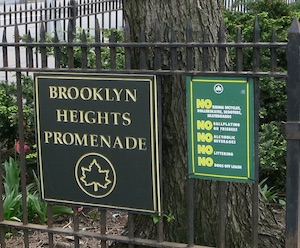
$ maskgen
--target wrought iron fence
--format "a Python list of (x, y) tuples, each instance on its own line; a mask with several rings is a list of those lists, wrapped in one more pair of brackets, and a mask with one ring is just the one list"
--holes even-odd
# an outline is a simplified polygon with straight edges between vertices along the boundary
[[(11, 34), (15, 25), (17, 25), (20, 32), (23, 33), (27, 33), (30, 31), (31, 35), (35, 40), (39, 40), (39, 30), (42, 22), (46, 31), (50, 33), (57, 31), (59, 37), (65, 40), (67, 27), (69, 19), (73, 21), (73, 25), (78, 26), (90, 32), (94, 32), (95, 26), (95, 21), (97, 18), (101, 28), (114, 28), (118, 29), (123, 27), (122, 4), (122, 0), (106, 0), (100, 1), (92, 0), (87, 2), (84, 0), (74, 1), (63, 0), (61, 1), (57, 1), (29, 2), (25, 4), (6, 4), (0, 5), (0, 26), (2, 31), (4, 27)], [(13, 38), (8, 36), (8, 39)]]
[[(232, 11), (245, 12), (246, 10), (245, 5), (248, 3), (256, 1), (254, 0), (224, 0), (224, 4), (225, 8)], [(288, 4), (296, 3), (298, 1), (296, 0), (286, 0), (284, 1)]]
[[(33, 19), (22, 21), (24, 10), (7, 10), (0, 14), (7, 20), (1, 30), (2, 34), (2, 40), (0, 44), (1, 59), (0, 64), (0, 73), (3, 79), (8, 80), (15, 76), (18, 88), (19, 138), (21, 145), (21, 150), (20, 154), (22, 199), (23, 209), (26, 209), (26, 163), (24, 149), (24, 128), (22, 106), (22, 74), (26, 72), (29, 76), (36, 72), (111, 73), (118, 74), (132, 73), (154, 75), (158, 76), (158, 82), (161, 82), (164, 76), (193, 75), (236, 76), (254, 77), (256, 88), (260, 77), (270, 77), (284, 81), (288, 77), (285, 72), (277, 71), (277, 54), (287, 49), (289, 43), (272, 41), (268, 42), (261, 42), (259, 36), (259, 27), (257, 21), (254, 28), (254, 42), (243, 43), (241, 31), (236, 34), (239, 39), (237, 43), (229, 43), (222, 39), (215, 43), (188, 40), (181, 42), (174, 40), (170, 42), (162, 42), (158, 40), (154, 42), (144, 42), (142, 35), (139, 41), (133, 42), (128, 38), (130, 30), (126, 27), (124, 31), (125, 41), (117, 41), (113, 32), (108, 41), (103, 41), (102, 27), (106, 27), (104, 23), (105, 15), (98, 18), (98, 14), (103, 10), (103, 4), (115, 4), (111, 11), (111, 18), (117, 22), (109, 23), (107, 27), (117, 27), (118, 19), (119, 1), (105, 1), (86, 4), (79, 2), (76, 26), (72, 15), (66, 22), (59, 13), (61, 12), (75, 11), (75, 5), (60, 5), (41, 7), (39, 13), (31, 10), (24, 11), (35, 16), (46, 16), (45, 9), (59, 10), (47, 20), (61, 20), (65, 23), (65, 35), (60, 41), (59, 36), (59, 28), (54, 24), (52, 43), (46, 40), (49, 21), (45, 20), (34, 19), (35, 25), (35, 32), (33, 36), (29, 25)], [(10, 227), (23, 230), (24, 234), (23, 238), (24, 246), (29, 248), (30, 240), (30, 231), (35, 230), (48, 233), (48, 239), (49, 247), (54, 247), (55, 243), (53, 234), (70, 235), (74, 237), (73, 245), (80, 248), (80, 237), (88, 237), (97, 239), (102, 247), (106, 247), (109, 241), (120, 242), (132, 247), (138, 245), (154, 247), (205, 247), (201, 244), (195, 244), (194, 216), (193, 187), (193, 180), (188, 180), (188, 200), (186, 204), (189, 213), (188, 222), (187, 244), (177, 243), (164, 239), (162, 215), (159, 218), (156, 239), (147, 239), (134, 236), (134, 213), (128, 212), (128, 233), (124, 235), (112, 235), (107, 233), (107, 210), (102, 208), (100, 217), (101, 229), (99, 233), (79, 229), (79, 215), (73, 214), (74, 224), (73, 229), (58, 228), (54, 227), (51, 203), (48, 212), (47, 225), (29, 223), (27, 212), (23, 212), (22, 222), (4, 220), (3, 213), (3, 201), (0, 197), (0, 240), (1, 248), (6, 247), (5, 234), (5, 228)], [(184, 67), (178, 68), (177, 52), (184, 50), (189, 55), (195, 54), (200, 47), (204, 58), (208, 58), (209, 49), (216, 49), (219, 54), (219, 71), (209, 71), (206, 63), (202, 63), (202, 68), (195, 68), (195, 56), (187, 56)], [(218, 239), (219, 247), (224, 248), (226, 237), (226, 207), (227, 200), (226, 191), (227, 182), (219, 182), (219, 210)], [(258, 177), (251, 186), (253, 190), (252, 209), (252, 237), (253, 247), (258, 247), (258, 222), (259, 218), (258, 195)], [(78, 25), (83, 30), (89, 29), (94, 24), (94, 40), (88, 42), (87, 37), (88, 31), (83, 31), (79, 39), (74, 40), (74, 32)], [(250, 49), (253, 54), (252, 68), (245, 69), (243, 55), (244, 49)], [(261, 69), (260, 64), (260, 53), (266, 50), (270, 52), (269, 68)], [(234, 68), (226, 67), (226, 54), (228, 50), (235, 54), (236, 59)], [(139, 48), (139, 64), (132, 68), (131, 50)], [(116, 63), (116, 51), (120, 47), (124, 54), (124, 62), (119, 68)], [(162, 52), (167, 48), (170, 53), (169, 68), (162, 64)], [(91, 50), (96, 59), (93, 66), (89, 65), (87, 47)], [(103, 54), (103, 48), (108, 48), (109, 55), (107, 59), (109, 66), (100, 58)], [(80, 66), (76, 68), (75, 50), (81, 50)], [(155, 63), (151, 68), (147, 64), (147, 59), (150, 54), (155, 57)], [(13, 26), (13, 40), (8, 40), (8, 26)], [(255, 132), (258, 133), (258, 106), (255, 110), (256, 120)], [(2, 178), (3, 172), (1, 170), (0, 185), (0, 195), (3, 194)], [(187, 37), (192, 37), (192, 29), (187, 27)], [(219, 37), (224, 37), (225, 30), (221, 28)], [(66, 65), (62, 66), (62, 57), (66, 58)], [(257, 153), (258, 142), (256, 137), (256, 155)], [(19, 19), (22, 23), (18, 24), (14, 21)], [(65, 53), (59, 48), (66, 47)], [(85, 12), (87, 8), (95, 11)], [(88, 21), (91, 15), (94, 21)], [(21, 39), (25, 34), (27, 39)], [(112, 13), (116, 14), (112, 18)]]

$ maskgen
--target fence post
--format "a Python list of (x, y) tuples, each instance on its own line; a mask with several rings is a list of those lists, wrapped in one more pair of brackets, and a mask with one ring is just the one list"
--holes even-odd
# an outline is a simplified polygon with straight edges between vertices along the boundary
[(78, 4), (76, 0), (70, 0), (69, 3), (69, 21), (71, 24), (71, 25), (69, 24), (69, 27), (72, 27), (72, 33), (76, 33), (76, 20), (78, 12)]
[(285, 124), (285, 134), (287, 141), (287, 168), (286, 191), (286, 234), (285, 248), (295, 248), (300, 247), (300, 208), (299, 204), (300, 192), (300, 149), (300, 23), (296, 17), (293, 21), (288, 33), (287, 62), (288, 62), (287, 75), (287, 94), (288, 98), (287, 105), (287, 121)]

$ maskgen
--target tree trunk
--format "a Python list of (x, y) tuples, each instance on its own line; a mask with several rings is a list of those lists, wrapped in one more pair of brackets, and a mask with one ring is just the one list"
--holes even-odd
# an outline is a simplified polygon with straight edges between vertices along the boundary
[[(163, 213), (174, 215), (176, 221), (166, 222), (164, 226), (164, 234), (166, 240), (178, 242), (187, 242), (186, 180), (188, 171), (187, 166), (186, 100), (185, 85), (185, 78), (178, 76), (163, 76), (162, 81), (163, 149), (162, 155), (163, 199)], [(125, 23), (130, 26), (130, 41), (139, 41), (140, 34), (144, 32), (146, 41), (151, 42), (157, 40), (157, 24), (160, 28), (160, 41), (170, 41), (172, 32), (176, 34), (176, 41), (187, 41), (186, 30), (188, 23), (192, 24), (194, 41), (214, 42), (218, 41), (218, 30), (223, 23), (222, 14), (222, 1), (208, 0), (124, 0), (124, 9)], [(237, 184), (229, 183), (227, 192), (228, 205), (226, 232), (226, 247), (251, 247), (251, 188), (248, 184)], [(210, 181), (198, 180), (195, 184), (195, 243), (208, 246), (216, 246), (218, 233), (218, 183)], [(278, 230), (278, 226), (272, 214), (262, 201), (260, 216), (260, 247), (282, 247), (283, 241), (282, 230)], [(200, 49), (194, 51), (196, 69), (206, 68), (207, 70), (214, 71), (218, 69), (218, 54), (217, 49), (210, 49), (208, 56)], [(149, 218), (137, 217), (136, 222), (136, 235), (153, 238), (153, 224)], [(177, 49), (178, 69), (186, 69), (185, 49)], [(165, 49), (162, 53), (162, 68), (170, 68), (169, 52)], [(148, 56), (147, 66), (153, 69), (153, 54)], [(132, 67), (138, 68), (138, 55), (136, 60), (132, 60)], [(134, 55), (137, 52), (133, 50)]]

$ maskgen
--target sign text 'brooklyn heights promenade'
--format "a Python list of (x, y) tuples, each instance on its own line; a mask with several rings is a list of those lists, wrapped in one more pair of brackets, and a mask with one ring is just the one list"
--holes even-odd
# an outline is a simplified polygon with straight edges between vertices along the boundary
[(254, 178), (254, 112), (253, 80), (245, 78), (223, 78), (201, 77), (187, 77), (187, 98), (188, 120), (188, 136), (189, 170), (189, 177), (196, 178), (231, 181), (244, 182), (253, 182)]
[(39, 164), (41, 183), (42, 198), (49, 202), (66, 203), (91, 206), (112, 208), (152, 213), (160, 212), (160, 190), (158, 144), (157, 89), (155, 76), (133, 75), (106, 75), (76, 74), (45, 74), (35, 74), (35, 95)]

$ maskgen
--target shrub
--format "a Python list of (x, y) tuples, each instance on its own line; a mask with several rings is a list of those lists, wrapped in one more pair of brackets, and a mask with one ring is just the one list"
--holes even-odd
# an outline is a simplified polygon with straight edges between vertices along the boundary
[[(11, 82), (1, 81), (0, 84), (0, 140), (2, 141), (2, 145), (8, 147), (14, 147), (15, 141), (18, 137), (18, 118), (17, 95), (17, 87), (15, 82)], [(27, 76), (23, 76), (22, 80), (23, 94), (23, 108), (25, 132), (25, 138), (28, 143), (34, 144), (35, 140), (34, 124), (33, 97), (33, 82), (32, 78)]]
[[(260, 78), (260, 109), (259, 113), (260, 121), (260, 136), (259, 149), (260, 179), (273, 190), (283, 190), (285, 186), (285, 180), (286, 164), (285, 160), (286, 142), (283, 137), (281, 130), (281, 121), (286, 120), (286, 102), (287, 98), (285, 85), (284, 81), (275, 80), (274, 78)], [(229, 41), (234, 42), (236, 38), (236, 32), (237, 28), (241, 28), (244, 42), (253, 42), (253, 31), (255, 19), (258, 18), (260, 31), (260, 42), (270, 42), (273, 30), (276, 30), (277, 41), (287, 41), (288, 30), (294, 18), (300, 16), (299, 7), (298, 9), (282, 0), (258, 0), (256, 1), (248, 1), (246, 5), (247, 13), (242, 13), (225, 11), (224, 15), (227, 28)], [(260, 66), (262, 70), (268, 71), (270, 66), (270, 49), (260, 49)], [(287, 67), (286, 55), (284, 50), (283, 51), (277, 51), (277, 61), (278, 71), (286, 71)], [(252, 50), (248, 48), (243, 49), (244, 65), (245, 70), (252, 70)]]
[[(4, 188), (3, 203), (4, 215), (4, 219), (6, 220), (21, 221), (22, 215), (22, 194), (20, 190), (20, 168), (17, 161), (12, 158), (10, 158), (3, 163), (4, 173), (4, 183), (3, 181)], [(44, 223), (47, 221), (47, 203), (43, 201), (39, 198), (39, 182), (34, 172), (35, 177), (35, 181), (27, 185), (26, 189), (27, 195), (27, 209), (28, 217), (30, 222), (37, 221)], [(59, 216), (65, 214), (71, 215), (73, 212), (71, 208), (63, 206), (55, 206), (52, 208), (53, 216)]]

